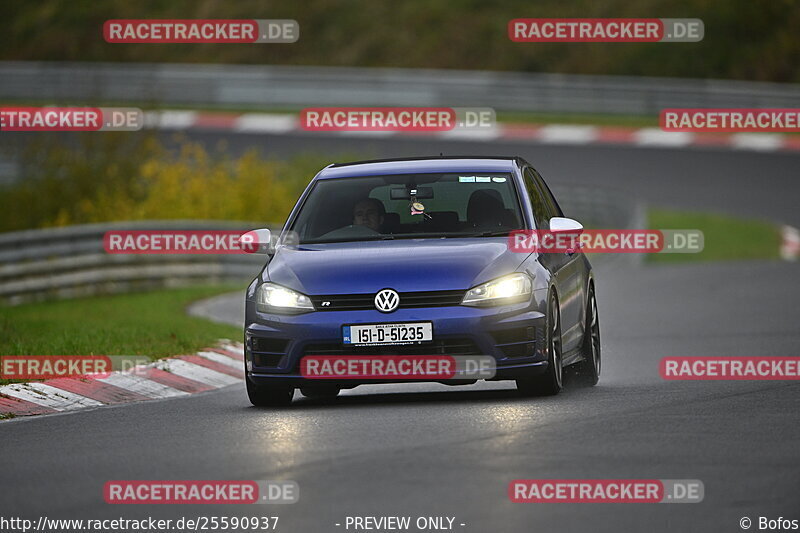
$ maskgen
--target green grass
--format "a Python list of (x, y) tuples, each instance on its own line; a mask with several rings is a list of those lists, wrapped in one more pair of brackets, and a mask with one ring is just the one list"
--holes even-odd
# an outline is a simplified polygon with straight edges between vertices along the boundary
[(676, 211), (663, 209), (653, 209), (648, 212), (648, 227), (654, 229), (698, 229), (704, 232), (704, 248), (702, 252), (695, 254), (664, 253), (647, 255), (647, 260), (652, 263), (674, 263), (708, 261), (759, 259), (778, 259), (781, 240), (779, 228), (770, 222), (754, 219), (744, 219), (718, 214)]
[[(220, 338), (237, 340), (243, 335), (240, 328), (212, 323), (204, 319), (188, 316), (184, 310), (191, 302), (240, 288), (232, 285), (218, 286), (203, 286), (138, 293), (106, 296), (21, 305), (14, 307), (0, 307), (0, 355), (145, 355), (153, 359), (174, 355), (191, 353), (213, 344)], [(0, 380), (0, 384), (7, 384), (8, 380)]]

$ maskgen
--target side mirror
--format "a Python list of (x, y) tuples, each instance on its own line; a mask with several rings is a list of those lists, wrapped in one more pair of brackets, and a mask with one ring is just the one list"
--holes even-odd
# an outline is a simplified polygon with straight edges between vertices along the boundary
[(549, 222), (551, 232), (556, 233), (574, 233), (579, 234), (583, 232), (583, 226), (577, 221), (571, 218), (559, 217), (552, 217)]
[(269, 254), (271, 241), (271, 232), (269, 229), (263, 228), (249, 231), (243, 234), (239, 238), (239, 242), (240, 246), (245, 253), (264, 254)]
[(570, 247), (565, 251), (569, 255), (574, 254), (577, 250), (581, 248), (581, 244), (577, 240), (579, 235), (583, 232), (583, 226), (576, 220), (564, 217), (552, 217), (549, 222), (551, 233), (556, 234), (566, 235), (570, 237), (571, 243)]

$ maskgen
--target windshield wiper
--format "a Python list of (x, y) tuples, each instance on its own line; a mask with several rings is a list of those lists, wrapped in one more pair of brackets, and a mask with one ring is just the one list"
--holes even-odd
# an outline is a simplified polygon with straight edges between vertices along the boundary
[(473, 234), (470, 236), (479, 237), (486, 237), (505, 236), (509, 235), (511, 230), (496, 230), (492, 231), (486, 231), (478, 233)]
[[(368, 236), (370, 237), (351, 238), (353, 237), (330, 239), (315, 239), (302, 241), (298, 244), (304, 245), (327, 244), (336, 243), (359, 242), (364, 242), (380, 240), (383, 238), (380, 236)], [(395, 237), (390, 237), (388, 238), (392, 239)]]
[(493, 231), (476, 232), (428, 233), (413, 233), (385, 234), (373, 236), (357, 238), (330, 239), (305, 241), (300, 243), (308, 245), (349, 242), (362, 242), (382, 240), (413, 239), (417, 239), (434, 238), (438, 239), (445, 238), (466, 238), (483, 237), (504, 236), (508, 235), (511, 230), (497, 230)]

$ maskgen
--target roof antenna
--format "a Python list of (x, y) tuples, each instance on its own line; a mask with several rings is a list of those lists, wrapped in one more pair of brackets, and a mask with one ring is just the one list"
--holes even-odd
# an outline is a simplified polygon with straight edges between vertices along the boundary
[(443, 153), (441, 151), (440, 153), (440, 157), (443, 157)]

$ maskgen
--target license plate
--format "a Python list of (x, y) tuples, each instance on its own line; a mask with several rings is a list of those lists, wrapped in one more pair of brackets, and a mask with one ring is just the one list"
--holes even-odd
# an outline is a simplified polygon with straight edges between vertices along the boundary
[(393, 345), (416, 344), (433, 340), (432, 322), (417, 322), (415, 323), (406, 323), (368, 324), (343, 326), (343, 343), (350, 345)]

